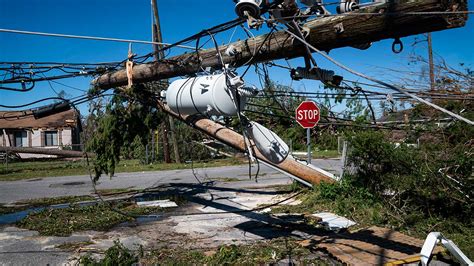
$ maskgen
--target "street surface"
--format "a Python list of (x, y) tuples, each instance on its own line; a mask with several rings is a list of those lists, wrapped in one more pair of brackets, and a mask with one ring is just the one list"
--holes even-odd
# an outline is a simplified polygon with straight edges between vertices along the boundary
[[(288, 182), (288, 177), (264, 165), (260, 164), (260, 170), (257, 184), (254, 179), (250, 180), (248, 174), (248, 165), (240, 165), (195, 169), (196, 178), (191, 169), (160, 171), (125, 173), (119, 173), (111, 179), (107, 176), (103, 175), (98, 182), (97, 189), (142, 189), (164, 184), (183, 183), (198, 183), (197, 177), (201, 182), (222, 180), (228, 178), (238, 179), (243, 182), (229, 182), (229, 187), (238, 186), (242, 187), (257, 186), (264, 186), (280, 184), (284, 184)], [(93, 195), (93, 190), (90, 178), (87, 174), (80, 176), (71, 176), (40, 178), (16, 181), (8, 181), (0, 182), (0, 204), (6, 204), (28, 199), (35, 199), (49, 197)], [(341, 167), (341, 163), (339, 159), (315, 159), (312, 163), (316, 166), (333, 173), (339, 173)], [(257, 168), (254, 164), (252, 168), (252, 175), (255, 175)]]
[[(173, 195), (182, 195), (190, 202), (156, 220), (141, 223), (137, 226), (119, 226), (107, 232), (88, 231), (77, 232), (68, 237), (53, 237), (41, 236), (35, 231), (20, 229), (12, 225), (0, 225), (0, 265), (54, 265), (69, 264), (85, 252), (78, 250), (62, 250), (59, 246), (66, 243), (90, 243), (84, 248), (100, 253), (113, 245), (113, 241), (119, 239), (127, 248), (136, 249), (140, 244), (146, 248), (154, 248), (178, 246), (193, 248), (210, 248), (225, 244), (243, 244), (290, 234), (303, 238), (308, 237), (307, 233), (297, 231), (280, 232), (271, 226), (276, 220), (267, 215), (249, 210), (264, 204), (271, 204), (288, 198), (288, 194), (281, 194), (274, 186), (292, 183), (290, 178), (274, 170), (262, 165), (257, 183), (248, 177), (248, 167), (243, 165), (201, 169), (195, 169), (196, 178), (191, 169), (153, 172), (120, 173), (111, 179), (105, 176), (100, 179), (99, 189), (109, 189), (128, 188), (141, 189), (153, 186), (164, 186), (164, 190)], [(0, 203), (10, 203), (25, 199), (94, 194), (89, 176), (69, 176), (63, 177), (40, 178), (20, 181), (0, 182)], [(326, 170), (331, 166), (338, 166), (338, 160), (315, 160), (314, 164)], [(293, 199), (283, 202), (287, 204), (298, 204)], [(255, 174), (256, 166), (251, 170)]]

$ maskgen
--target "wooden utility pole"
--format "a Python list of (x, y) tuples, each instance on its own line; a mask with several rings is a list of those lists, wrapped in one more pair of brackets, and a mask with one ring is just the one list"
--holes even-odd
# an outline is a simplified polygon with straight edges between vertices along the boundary
[[(388, 39), (394, 39), (419, 34), (464, 26), (467, 20), (467, 14), (444, 14), (440, 12), (453, 11), (467, 11), (467, 0), (421, 0), (419, 1), (392, 1), (388, 3), (362, 9), (354, 12), (350, 15), (324, 17), (307, 22), (304, 27), (310, 30), (307, 39), (310, 44), (323, 51), (329, 51), (336, 48), (345, 47)], [(259, 63), (279, 59), (301, 57), (306, 53), (303, 45), (284, 31), (279, 31), (274, 33), (268, 38), (264, 35), (230, 44), (234, 46), (239, 52), (232, 56), (225, 55), (226, 45), (219, 48), (223, 56), (224, 63), (237, 67), (244, 65), (252, 59), (250, 63)], [(133, 71), (133, 78), (135, 83), (154, 81), (175, 77), (194, 74), (207, 67), (220, 68), (221, 63), (214, 48), (194, 53), (189, 53), (168, 58), (166, 61), (155, 62), (134, 66)], [(104, 89), (128, 85), (127, 75), (125, 69), (114, 72), (105, 74), (93, 80), (93, 85)], [(435, 12), (430, 14), (414, 15), (419, 12)], [(259, 47), (263, 47), (257, 55), (253, 54)], [(377, 12), (381, 15), (372, 15)]]
[(428, 33), (427, 36), (428, 47), (429, 59), (429, 66), (430, 74), (429, 72), (430, 78), (430, 87), (431, 91), (435, 91), (435, 85), (434, 66), (433, 54), (432, 43), (432, 37), (431, 33)]
[[(164, 159), (165, 163), (171, 163), (170, 153), (169, 149), (169, 145), (168, 132), (170, 132), (170, 128), (173, 121), (171, 119), (168, 115), (162, 123), (163, 127), (162, 133), (163, 137), (163, 147)], [(158, 9), (157, 0), (151, 0), (151, 6), (152, 6), (154, 22), (152, 26), (152, 33), (154, 42), (163, 42), (161, 28), (159, 17)], [(154, 53), (155, 61), (159, 61), (159, 60), (164, 58), (164, 54), (162, 50), (161, 51), (162, 46), (154, 44)], [(177, 146), (176, 140), (174, 137), (173, 145)], [(174, 129), (171, 129), (172, 135), (174, 136)], [(175, 146), (175, 150), (178, 148)], [(154, 140), (154, 136), (153, 137)]]

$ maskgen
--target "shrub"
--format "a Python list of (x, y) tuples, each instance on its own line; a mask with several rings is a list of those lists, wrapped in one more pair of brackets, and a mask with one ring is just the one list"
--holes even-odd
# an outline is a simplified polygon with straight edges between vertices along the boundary
[[(347, 178), (354, 189), (367, 188), (367, 192), (384, 201), (398, 213), (404, 213), (419, 212), (426, 217), (434, 215), (468, 221), (472, 219), (472, 188), (472, 184), (470, 180), (472, 173), (473, 160), (468, 146), (455, 144), (428, 144), (418, 148), (409, 147), (404, 144), (397, 146), (387, 140), (382, 132), (358, 132), (350, 136), (351, 151), (347, 162), (356, 168), (355, 175)], [(456, 170), (452, 170), (454, 166)]]
[(98, 261), (93, 258), (89, 255), (82, 256), (80, 259), (80, 265), (90, 266), (101, 265), (110, 265), (125, 266), (134, 265), (138, 263), (139, 259), (138, 255), (134, 252), (128, 249), (116, 239), (113, 246), (106, 250), (104, 258)]

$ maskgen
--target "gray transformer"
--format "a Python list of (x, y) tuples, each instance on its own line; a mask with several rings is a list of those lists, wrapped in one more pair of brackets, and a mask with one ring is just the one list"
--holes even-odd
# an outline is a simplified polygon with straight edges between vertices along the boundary
[(170, 84), (166, 93), (166, 97), (167, 105), (175, 112), (179, 114), (186, 115), (202, 114), (214, 116), (237, 116), (238, 111), (236, 107), (237, 93), (240, 95), (240, 111), (242, 111), (247, 101), (244, 93), (242, 93), (243, 86), (243, 82), (241, 78), (237, 76), (232, 77), (228, 77), (229, 81), (226, 81), (226, 76), (223, 72), (222, 74), (202, 76), (176, 80)]

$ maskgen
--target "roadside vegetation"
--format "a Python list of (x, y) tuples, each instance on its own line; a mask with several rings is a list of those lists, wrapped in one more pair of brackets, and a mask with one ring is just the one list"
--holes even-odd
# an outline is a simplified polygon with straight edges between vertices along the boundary
[(42, 211), (29, 214), (27, 217), (17, 223), (18, 227), (27, 229), (37, 231), (42, 235), (51, 236), (69, 236), (74, 232), (91, 230), (102, 231), (106, 231), (123, 222), (133, 222), (136, 216), (154, 214), (163, 212), (163, 209), (158, 207), (139, 207), (135, 204), (131, 203), (122, 202), (120, 203), (111, 203), (111, 205), (102, 203), (86, 206), (74, 205), (68, 208), (58, 209), (46, 209)]
[(225, 245), (221, 246), (216, 249), (197, 249), (173, 248), (165, 248), (148, 251), (141, 249), (134, 251), (130, 250), (123, 246), (120, 242), (116, 241), (113, 247), (109, 248), (101, 259), (95, 258), (88, 254), (80, 257), (79, 262), (83, 265), (132, 265), (138, 263), (141, 265), (252, 265), (275, 264), (284, 259), (290, 258), (292, 262), (297, 262), (305, 264), (322, 265), (331, 265), (326, 258), (322, 258), (317, 255), (312, 254), (310, 250), (305, 248), (298, 244), (296, 240), (289, 238), (280, 238), (268, 241), (261, 241), (257, 243), (249, 245)]
[(474, 131), (470, 126), (455, 122), (450, 127), (439, 130), (438, 140), (421, 143), (419, 147), (412, 147), (405, 144), (397, 145), (390, 141), (390, 137), (387, 133), (366, 131), (347, 133), (351, 148), (348, 160), (349, 168), (342, 182), (331, 184), (322, 184), (304, 193), (301, 197), (302, 203), (297, 206), (285, 206), (274, 208), (272, 212), (313, 212), (330, 211), (354, 220), (362, 227), (377, 225), (392, 228), (424, 240), (429, 232), (438, 231), (453, 241), (470, 257), (474, 257), (474, 239), (470, 236), (474, 235), (473, 196), (473, 167), (474, 163), (472, 138)]
[(34, 208), (48, 207), (52, 205), (67, 204), (71, 204), (79, 202), (92, 201), (96, 199), (91, 196), (64, 196), (66, 197), (46, 198), (36, 199), (24, 200), (16, 202), (12, 205), (5, 206), (0, 204), (0, 214), (6, 214)]

